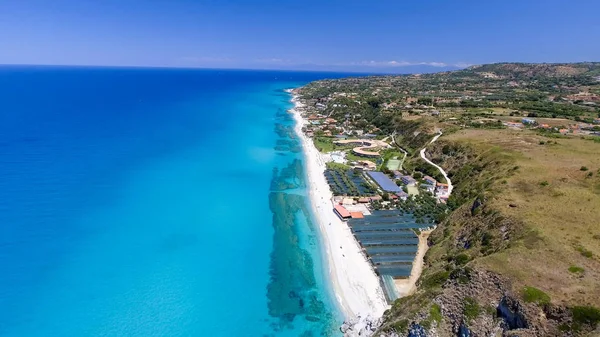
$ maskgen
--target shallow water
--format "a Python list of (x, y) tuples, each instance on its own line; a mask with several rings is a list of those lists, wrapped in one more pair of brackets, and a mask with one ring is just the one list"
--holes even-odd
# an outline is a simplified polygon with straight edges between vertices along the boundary
[(263, 336), (335, 335), (341, 317), (324, 272), (317, 229), (313, 224), (306, 191), (300, 144), (293, 132), (293, 120), (286, 110), (291, 107), (288, 95), (281, 90), (319, 78), (336, 77), (340, 74), (243, 71), (85, 68), (0, 67), (0, 269), (0, 336), (207, 336)]

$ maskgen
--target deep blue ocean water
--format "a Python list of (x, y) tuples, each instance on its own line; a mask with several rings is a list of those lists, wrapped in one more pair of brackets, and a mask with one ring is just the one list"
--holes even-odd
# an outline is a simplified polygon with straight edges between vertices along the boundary
[(45, 67), (0, 67), (0, 336), (309, 336), (334, 335), (342, 318), (325, 277), (318, 236), (307, 201), (301, 149), (292, 128), (289, 97), (282, 89), (298, 86), (316, 79), (338, 77), (343, 74), (258, 71)]

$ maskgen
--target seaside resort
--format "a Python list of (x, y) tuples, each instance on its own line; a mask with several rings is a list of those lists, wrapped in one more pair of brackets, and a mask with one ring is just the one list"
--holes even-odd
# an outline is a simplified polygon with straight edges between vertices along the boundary
[[(419, 174), (414, 176), (402, 170), (403, 156), (401, 149), (395, 148), (390, 139), (375, 139), (376, 135), (367, 133), (361, 130), (362, 137), (357, 138), (341, 135), (335, 136), (332, 144), (336, 151), (322, 151), (327, 167), (324, 173), (333, 195), (331, 209), (349, 228), (378, 277), (386, 299), (390, 304), (399, 297), (396, 284), (411, 277), (416, 256), (419, 249), (419, 235), (429, 232), (435, 228), (436, 218), (439, 214), (446, 212), (445, 204), (449, 196), (448, 184), (440, 182), (430, 176)], [(303, 132), (309, 137), (314, 137), (316, 132), (331, 135), (329, 126), (340, 124), (335, 120), (316, 113), (305, 117), (309, 121)]]

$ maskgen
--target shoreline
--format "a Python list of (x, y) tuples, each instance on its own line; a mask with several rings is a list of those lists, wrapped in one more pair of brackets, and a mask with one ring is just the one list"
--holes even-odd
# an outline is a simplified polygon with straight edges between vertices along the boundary
[(380, 318), (389, 306), (386, 301), (377, 276), (345, 222), (341, 221), (333, 212), (332, 193), (324, 177), (325, 164), (322, 155), (316, 148), (312, 140), (302, 132), (302, 128), (307, 122), (301, 115), (302, 103), (298, 101), (298, 96), (292, 92), (287, 92), (292, 96), (291, 101), (295, 106), (290, 110), (296, 122), (294, 129), (302, 143), (304, 162), (307, 177), (309, 197), (315, 219), (318, 224), (325, 253), (329, 277), (337, 302), (346, 320), (374, 320)]

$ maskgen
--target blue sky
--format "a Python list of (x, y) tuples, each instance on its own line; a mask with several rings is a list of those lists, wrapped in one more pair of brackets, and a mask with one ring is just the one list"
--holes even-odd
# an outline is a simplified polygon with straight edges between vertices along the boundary
[(0, 64), (34, 64), (246, 68), (357, 70), (399, 69), (413, 65), (457, 66), (505, 61), (548, 62), (600, 61), (600, 1), (596, 0), (477, 0), (411, 0), (363, 0), (245, 1), (215, 0), (208, 1), (116, 0), (91, 1), (87, 0), (2, 0), (0, 4)]

